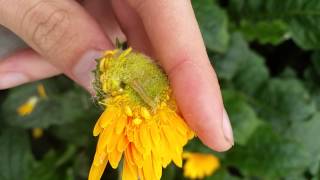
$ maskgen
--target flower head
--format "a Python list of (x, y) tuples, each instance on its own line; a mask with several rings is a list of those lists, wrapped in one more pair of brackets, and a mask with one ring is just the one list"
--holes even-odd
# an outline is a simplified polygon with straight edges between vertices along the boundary
[(105, 111), (101, 115), (96, 124), (93, 131), (93, 135), (99, 137), (95, 155), (89, 174), (89, 180), (93, 180), (100, 179), (106, 166), (109, 162), (113, 168), (117, 168), (123, 156), (123, 164), (122, 179), (127, 180), (144, 179), (149, 180), (160, 180), (162, 173), (162, 168), (166, 167), (172, 160), (177, 166), (182, 167), (182, 156), (183, 146), (193, 137), (193, 133), (188, 127), (184, 121), (177, 113), (177, 108), (173, 99), (172, 99), (168, 81), (166, 76), (159, 67), (152, 63), (151, 59), (139, 53), (133, 52), (130, 48), (124, 51), (118, 50), (105, 52), (103, 57), (97, 60), (96, 79), (94, 83), (97, 94), (98, 102), (105, 107)]
[(192, 179), (201, 179), (212, 174), (220, 167), (220, 163), (218, 158), (211, 154), (196, 153), (188, 152), (184, 152), (183, 154), (183, 158), (187, 160), (186, 161), (183, 167), (184, 172), (184, 176), (189, 178)]

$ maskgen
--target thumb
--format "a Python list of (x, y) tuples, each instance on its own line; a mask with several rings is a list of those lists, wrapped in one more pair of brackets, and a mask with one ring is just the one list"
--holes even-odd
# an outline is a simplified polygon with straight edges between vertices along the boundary
[(0, 1), (0, 23), (14, 32), (19, 36), (36, 51), (46, 59), (53, 65), (59, 69), (69, 77), (87, 89), (91, 89), (90, 85), (91, 71), (95, 65), (94, 59), (99, 56), (101, 50), (113, 48), (111, 42), (104, 34), (93, 18), (75, 1), (69, 1), (53, 0), (49, 1), (39, 0), (11, 0), (9, 1)]

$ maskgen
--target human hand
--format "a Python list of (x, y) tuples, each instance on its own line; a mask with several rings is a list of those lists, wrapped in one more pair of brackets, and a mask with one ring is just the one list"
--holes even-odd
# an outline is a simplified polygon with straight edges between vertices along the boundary
[(123, 32), (130, 46), (157, 59), (168, 75), (176, 99), (181, 112), (189, 125), (206, 145), (217, 151), (225, 151), (233, 145), (233, 138), (232, 131), (228, 116), (224, 108), (216, 75), (209, 61), (197, 22), (196, 22), (190, 1), (180, 0), (171, 1), (159, 0), (155, 1), (149, 0), (85, 0), (81, 2), (69, 0), (14, 0), (6, 1), (0, 0), (0, 24), (10, 29), (23, 39), (31, 48), (14, 54), (0, 62), (0, 90), (63, 73), (91, 92), (91, 71), (95, 66), (93, 59), (99, 57), (102, 50), (113, 49), (112, 41), (117, 37), (124, 37)]

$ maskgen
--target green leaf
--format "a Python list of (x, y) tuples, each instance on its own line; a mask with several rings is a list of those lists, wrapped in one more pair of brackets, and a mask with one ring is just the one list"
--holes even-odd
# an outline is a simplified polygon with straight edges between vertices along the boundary
[(232, 81), (234, 86), (237, 90), (241, 90), (249, 94), (252, 94), (259, 89), (262, 84), (269, 78), (269, 72), (264, 63), (264, 59), (260, 56), (254, 52), (249, 49), (246, 42), (240, 33), (233, 33), (231, 37), (230, 46), (228, 50), (225, 55), (217, 56), (215, 59), (214, 64), (219, 78), (223, 80)]
[(229, 36), (227, 29), (228, 27), (228, 19), (225, 10), (224, 10), (215, 4), (214, 1), (210, 0), (203, 0), (199, 1), (192, 1), (193, 8), (194, 8), (197, 19), (207, 48), (211, 50), (216, 52), (221, 53), (225, 52), (228, 46)]
[(302, 147), (298, 144), (291, 140), (285, 138), (273, 131), (269, 125), (265, 124), (265, 125), (259, 127), (251, 137), (245, 146), (235, 146), (231, 151), (227, 153), (226, 163), (230, 165), (238, 168), (243, 175), (249, 177), (253, 176), (259, 177), (263, 179), (281, 179), (280, 177), (288, 176), (291, 174), (295, 174), (303, 171), (306, 164), (306, 155)]
[(254, 110), (245, 100), (241, 95), (242, 94), (238, 94), (234, 91), (227, 90), (223, 91), (223, 96), (224, 102), (232, 124), (234, 134), (235, 142), (242, 145), (246, 144), (248, 140), (258, 127), (261, 123)]
[(57, 180), (57, 179), (61, 178), (61, 174), (60, 174), (56, 171), (56, 167), (54, 165), (56, 161), (58, 158), (55, 152), (53, 151), (49, 151), (42, 160), (34, 163), (32, 167), (32, 172), (27, 179), (28, 180), (35, 180), (39, 179), (44, 180)]
[(251, 103), (256, 107), (259, 112), (259, 115), (268, 121), (272, 123), (275, 128), (279, 130), (285, 130), (290, 124), (308, 119), (316, 112), (316, 108), (315, 104), (310, 95), (303, 85), (299, 80), (292, 78), (275, 78), (270, 80), (266, 86), (258, 93), (257, 99), (251, 99)]
[(172, 164), (169, 165), (169, 166), (164, 169), (163, 168), (163, 173), (161, 179), (164, 180), (173, 180), (175, 179), (176, 171), (177, 171), (175, 166)]
[(315, 135), (319, 134), (320, 124), (320, 114), (319, 112), (313, 116), (310, 120), (306, 121), (298, 122), (294, 124), (289, 129), (286, 133), (287, 137), (291, 138), (299, 143), (304, 147), (306, 152), (309, 156), (309, 161), (313, 163), (319, 163), (320, 161), (320, 141), (315, 140)]
[(312, 61), (308, 68), (305, 70), (304, 75), (305, 81), (304, 81), (311, 93), (312, 99), (316, 102), (318, 110), (320, 110), (320, 86), (319, 88), (320, 81), (320, 51), (316, 51), (318, 52), (313, 53), (312, 57)]
[(87, 145), (92, 143), (94, 139), (96, 139), (92, 134), (92, 130), (97, 119), (98, 119), (97, 113), (89, 114), (88, 114), (82, 118), (74, 122), (57, 126), (56, 125), (49, 129), (49, 130), (53, 135), (62, 140), (68, 143), (70, 143), (81, 146), (87, 146)]
[[(288, 0), (284, 1), (272, 0), (231, 0), (230, 4), (234, 19), (245, 19), (246, 21), (250, 21), (254, 23), (258, 21), (270, 22), (277, 21), (281, 21), (287, 24), (288, 28), (288, 32), (296, 43), (301, 47), (305, 49), (320, 49), (320, 1), (316, 0)], [(272, 36), (269, 34), (265, 36)]]
[(219, 169), (210, 176), (205, 178), (205, 180), (238, 180), (241, 179), (235, 176), (230, 175), (230, 174), (225, 168), (221, 168)]
[(214, 57), (214, 61), (215, 69), (220, 79), (232, 80), (232, 79), (236, 74), (238, 70), (239, 64), (240, 64), (248, 59), (247, 57), (248, 51), (248, 47), (246, 42), (243, 38), (240, 33), (235, 33), (231, 35), (230, 46), (227, 52), (223, 55), (218, 56)]
[(287, 24), (280, 20), (264, 21), (252, 22), (244, 19), (245, 20), (241, 20), (239, 27), (240, 31), (244, 34), (244, 36), (248, 41), (252, 41), (256, 40), (260, 43), (263, 44), (272, 43), (270, 44), (276, 45), (287, 39), (289, 34), (288, 33), (288, 29)]
[(47, 153), (42, 160), (33, 163), (33, 164), (30, 171), (31, 172), (27, 179), (28, 180), (39, 180), (37, 179), (46, 180), (51, 180), (66, 179), (67, 176), (70, 179), (72, 175), (69, 172), (73, 170), (69, 168), (62, 168), (62, 166), (73, 160), (74, 156), (75, 156), (76, 150), (74, 146), (70, 146), (62, 153), (57, 153), (56, 151), (52, 150)]
[[(30, 128), (37, 127), (46, 128), (51, 125), (64, 124), (72, 122), (84, 117), (92, 111), (96, 109), (92, 104), (90, 97), (86, 92), (78, 87), (74, 87), (70, 89), (61, 92), (56, 90), (50, 89), (57, 84), (55, 82), (45, 81), (44, 85), (47, 90), (48, 98), (46, 99), (40, 98), (37, 92), (37, 87), (38, 83), (29, 84), (15, 88), (10, 91), (8, 96), (2, 106), (5, 119), (6, 122), (11, 125), (26, 128)], [(21, 116), (17, 113), (17, 109), (23, 104), (28, 101), (29, 97), (37, 97), (39, 100), (31, 114), (26, 116)]]
[(7, 128), (0, 136), (0, 180), (24, 180), (30, 172), (29, 169), (29, 164), (31, 160), (33, 160), (28, 139), (28, 136), (26, 132), (18, 129)]
[(75, 158), (74, 166), (75, 175), (76, 173), (78, 178), (79, 177), (83, 179), (87, 179), (88, 177), (90, 167), (92, 159), (89, 159), (89, 155), (82, 152), (82, 153), (77, 154), (74, 158)]

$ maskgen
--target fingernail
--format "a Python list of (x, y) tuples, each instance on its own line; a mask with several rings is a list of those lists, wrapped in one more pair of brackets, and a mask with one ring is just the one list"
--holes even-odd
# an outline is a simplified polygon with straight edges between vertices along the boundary
[(96, 66), (96, 62), (95, 59), (100, 58), (103, 52), (95, 50), (91, 50), (91, 51), (86, 52), (79, 60), (77, 64), (74, 66), (73, 71), (73, 75), (76, 81), (85, 88), (91, 93), (93, 93), (92, 82), (94, 78), (92, 71), (93, 70), (94, 70)]
[(21, 73), (15, 72), (7, 72), (5, 73), (0, 73), (0, 88), (1, 90), (6, 89), (20, 85), (29, 81), (29, 78), (25, 75)]
[(233, 146), (234, 145), (234, 141), (232, 127), (230, 121), (230, 120), (227, 113), (225, 109), (223, 111), (223, 119), (222, 123), (224, 136), (227, 141)]

